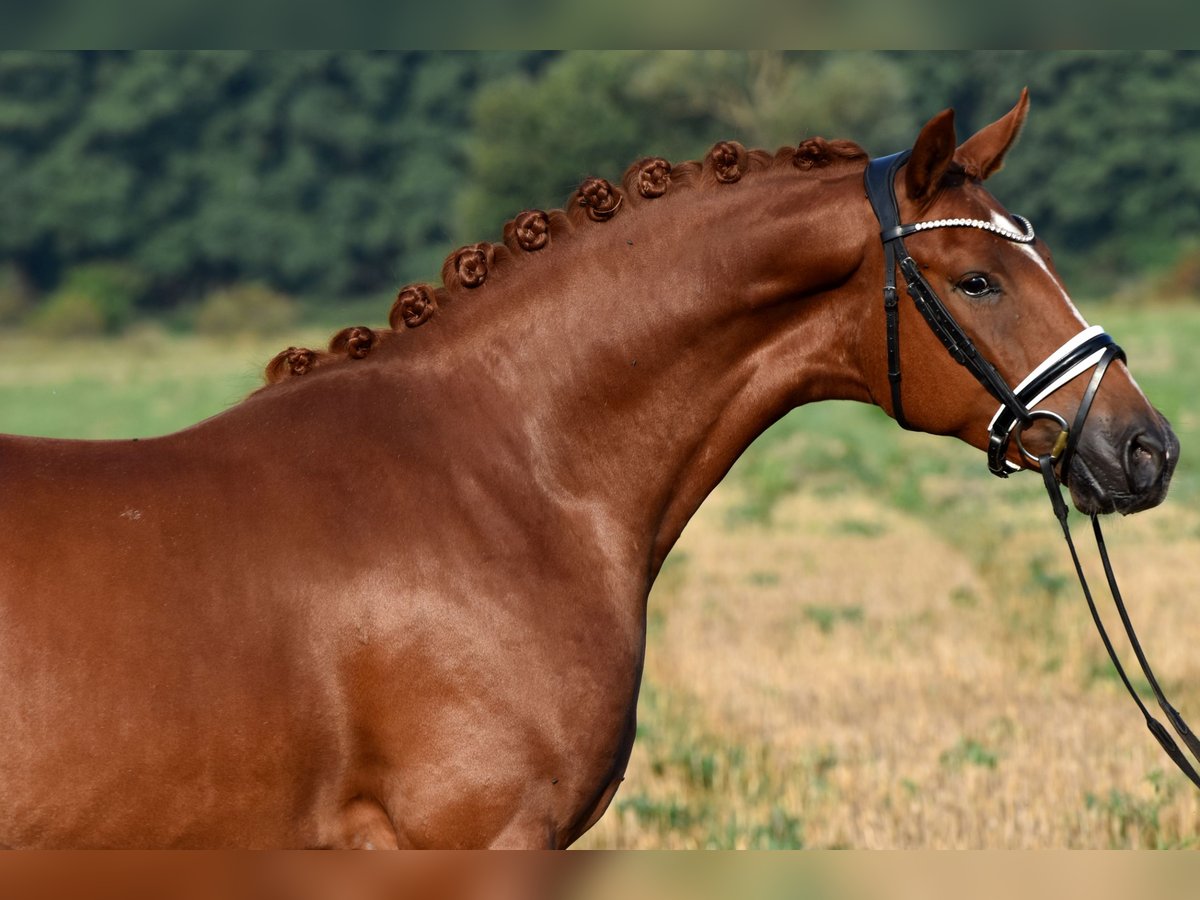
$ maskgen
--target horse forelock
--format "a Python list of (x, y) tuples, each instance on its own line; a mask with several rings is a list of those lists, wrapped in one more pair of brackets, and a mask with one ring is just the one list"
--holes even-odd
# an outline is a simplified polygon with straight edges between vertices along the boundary
[(736, 140), (720, 141), (701, 159), (673, 164), (661, 156), (642, 157), (628, 167), (618, 185), (597, 177), (586, 178), (571, 196), (565, 209), (523, 211), (504, 225), (502, 243), (481, 242), (457, 248), (446, 257), (441, 270), (442, 287), (417, 282), (400, 288), (389, 313), (389, 329), (377, 330), (355, 325), (335, 333), (327, 351), (290, 347), (276, 355), (265, 368), (265, 381), (270, 385), (344, 361), (360, 360), (404, 332), (430, 320), (450, 302), (493, 285), (498, 272), (534, 254), (554, 253), (554, 245), (578, 229), (599, 227), (616, 217), (634, 214), (638, 208), (667, 196), (698, 190), (722, 190), (760, 172), (791, 167), (802, 173), (829, 167), (866, 162), (869, 154), (856, 142), (813, 137), (774, 152), (746, 148)]

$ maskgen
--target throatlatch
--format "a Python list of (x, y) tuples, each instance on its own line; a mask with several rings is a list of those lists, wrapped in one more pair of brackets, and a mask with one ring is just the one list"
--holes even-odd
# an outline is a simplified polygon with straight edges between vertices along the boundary
[[(978, 219), (956, 218), (901, 224), (894, 185), (896, 174), (909, 157), (910, 150), (870, 161), (864, 176), (867, 195), (878, 220), (885, 254), (884, 301), (887, 336), (888, 375), (894, 417), (903, 428), (910, 428), (903, 408), (898, 299), (896, 272), (898, 267), (916, 308), (955, 361), (964, 366), (1001, 405), (989, 423), (988, 468), (993, 474), (1003, 478), (1023, 467), (1007, 459), (1013, 437), (1024, 459), (1039, 469), (1097, 630), (1119, 677), (1142, 714), (1149, 730), (1170, 758), (1199, 789), (1200, 775), (1163, 725), (1153, 717), (1130, 682), (1105, 629), (1082, 568), (1068, 525), (1069, 509), (1060, 492), (1068, 482), (1071, 459), (1101, 381), (1114, 359), (1125, 359), (1125, 353), (1100, 326), (1090, 326), (1063, 344), (1013, 388), (973, 344), (906, 250), (902, 238), (916, 232), (945, 227), (969, 227), (984, 230), (1017, 243), (1031, 243), (1035, 238), (1031, 223), (1020, 216), (1013, 217), (1020, 230)], [(1200, 741), (1163, 693), (1138, 640), (1115, 578), (1097, 514), (1091, 515), (1092, 527), (1112, 598), (1139, 663), (1161, 709), (1194, 756), (1200, 760)], [(1037, 404), (1089, 369), (1095, 369), (1071, 424), (1055, 411), (1037, 409)], [(1021, 432), (1039, 418), (1057, 422), (1061, 431), (1051, 450), (1043, 455), (1030, 454), (1021, 441)]]

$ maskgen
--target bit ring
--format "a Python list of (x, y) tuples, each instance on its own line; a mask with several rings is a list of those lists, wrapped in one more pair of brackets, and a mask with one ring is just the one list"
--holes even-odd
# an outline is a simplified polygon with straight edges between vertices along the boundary
[(1016, 429), (1014, 434), (1018, 449), (1024, 458), (1036, 467), (1039, 463), (1040, 457), (1030, 452), (1024, 445), (1022, 439), (1022, 433), (1038, 419), (1046, 419), (1056, 422), (1060, 427), (1061, 431), (1056, 439), (1050, 455), (1052, 460), (1057, 460), (1065, 447), (1069, 431), (1069, 426), (1064, 417), (1055, 412), (1043, 409), (1031, 411), (1025, 425)]

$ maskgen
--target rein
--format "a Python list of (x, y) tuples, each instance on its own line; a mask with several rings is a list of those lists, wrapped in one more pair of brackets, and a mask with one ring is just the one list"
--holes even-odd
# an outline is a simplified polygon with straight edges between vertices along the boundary
[[(1023, 458), (1038, 468), (1069, 551), (1090, 613), (1106, 650), (1120, 678), (1158, 743), (1186, 776), (1200, 789), (1200, 774), (1163, 725), (1153, 717), (1131, 683), (1107, 633), (1087, 581), (1068, 525), (1068, 507), (1062, 496), (1078, 439), (1106, 371), (1115, 359), (1125, 360), (1125, 353), (1099, 325), (1087, 328), (1059, 347), (1014, 388), (978, 350), (906, 251), (903, 238), (916, 232), (945, 227), (973, 227), (1015, 242), (1030, 243), (1036, 238), (1029, 220), (1014, 215), (1019, 230), (978, 219), (956, 218), (901, 224), (894, 185), (896, 175), (911, 153), (906, 151), (870, 161), (864, 176), (867, 195), (878, 220), (885, 254), (884, 300), (888, 371), (894, 417), (903, 428), (911, 429), (903, 411), (898, 298), (895, 275), (898, 268), (916, 308), (955, 361), (964, 366), (1001, 405), (989, 424), (988, 469), (1002, 478), (1022, 468), (1006, 459), (1013, 438)], [(1162, 691), (1138, 639), (1113, 572), (1098, 516), (1091, 514), (1092, 528), (1112, 599), (1139, 664), (1164, 714), (1193, 755), (1200, 760), (1200, 742)], [(1037, 408), (1038, 403), (1090, 368), (1094, 371), (1071, 424), (1056, 412)], [(1039, 456), (1029, 452), (1022, 443), (1021, 434), (1039, 418), (1056, 422), (1061, 430), (1051, 450)]]

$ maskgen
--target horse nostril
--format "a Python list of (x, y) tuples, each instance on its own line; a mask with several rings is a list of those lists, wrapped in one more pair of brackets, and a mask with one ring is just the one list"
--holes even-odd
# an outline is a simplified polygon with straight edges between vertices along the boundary
[(1135, 491), (1144, 491), (1154, 486), (1162, 475), (1164, 464), (1164, 449), (1162, 443), (1155, 437), (1147, 433), (1142, 433), (1135, 436), (1130, 440), (1126, 459), (1127, 473), (1131, 485)]

